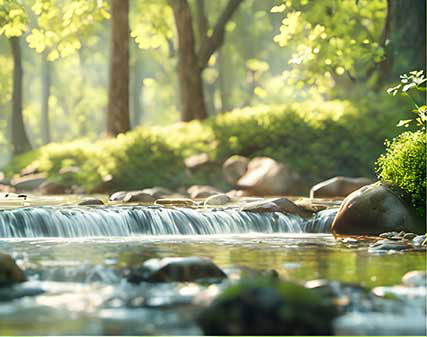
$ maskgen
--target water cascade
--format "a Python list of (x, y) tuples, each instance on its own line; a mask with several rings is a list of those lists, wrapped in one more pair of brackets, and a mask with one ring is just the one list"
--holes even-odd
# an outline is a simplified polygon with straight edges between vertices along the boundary
[(276, 212), (258, 213), (241, 211), (237, 209), (216, 209), (204, 210), (185, 208), (168, 208), (155, 206), (75, 207), (47, 207), (32, 207), (0, 210), (0, 238), (23, 237), (82, 237), (105, 236), (158, 235), (196, 235), (219, 234), (231, 234), (257, 232), (262, 233), (278, 233), (329, 232), (328, 224), (313, 226), (313, 220), (306, 221), (298, 216)]

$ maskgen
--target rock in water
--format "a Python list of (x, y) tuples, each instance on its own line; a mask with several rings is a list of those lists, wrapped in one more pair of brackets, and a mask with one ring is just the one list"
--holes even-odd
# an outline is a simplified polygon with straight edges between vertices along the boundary
[(410, 231), (416, 233), (425, 233), (425, 222), (415, 213), (415, 209), (388, 186), (378, 183), (366, 186), (350, 194), (342, 203), (332, 225), (332, 233), (337, 234), (364, 235), (378, 235), (384, 232), (397, 231)]
[(4, 254), (0, 254), (0, 286), (4, 286), (11, 285), (17, 283), (24, 282), (27, 280), (25, 275), (23, 271), (18, 267), (12, 257), (8, 255)]
[(362, 177), (360, 178), (356, 178), (344, 177), (338, 176), (319, 183), (313, 186), (310, 191), (310, 198), (324, 198), (345, 197), (356, 190), (366, 185), (374, 183), (371, 179)]
[(224, 205), (228, 203), (232, 200), (228, 195), (224, 194), (218, 194), (211, 196), (204, 201), (204, 206), (217, 206)]
[(243, 279), (239, 283), (228, 288), (200, 315), (199, 322), (205, 335), (333, 335), (332, 321), (338, 313), (336, 307), (329, 299), (325, 299), (311, 289), (307, 289), (294, 283), (277, 281), (270, 279)]
[(143, 264), (142, 268), (132, 271), (128, 277), (128, 281), (135, 283), (138, 283), (142, 281), (153, 282), (186, 282), (209, 281), (219, 281), (227, 277), (225, 273), (209, 259), (198, 257), (169, 257), (171, 258), (155, 259), (149, 259)]

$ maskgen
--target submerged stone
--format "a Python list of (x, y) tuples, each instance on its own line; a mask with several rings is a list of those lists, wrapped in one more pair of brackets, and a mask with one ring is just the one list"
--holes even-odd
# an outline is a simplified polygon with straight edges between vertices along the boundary
[(4, 254), (0, 254), (0, 287), (3, 286), (11, 285), (16, 283), (25, 282), (27, 279), (24, 273), (16, 264), (12, 257), (8, 255)]
[(155, 259), (150, 259), (145, 262), (141, 268), (131, 271), (127, 278), (129, 282), (136, 283), (140, 283), (141, 281), (152, 282), (206, 282), (211, 281), (216, 282), (228, 277), (218, 266), (216, 266), (211, 260), (201, 257), (169, 257), (171, 258)]
[(87, 199), (79, 203), (78, 205), (83, 206), (100, 205), (104, 205), (104, 202), (102, 200), (94, 198), (90, 199)]
[(402, 279), (402, 283), (407, 286), (412, 287), (426, 287), (427, 283), (426, 282), (426, 271), (412, 271), (405, 274)]
[(344, 200), (332, 225), (332, 233), (337, 234), (368, 235), (377, 235), (384, 232), (393, 231), (409, 231), (417, 233), (421, 233), (425, 232), (425, 223), (423, 219), (417, 216), (414, 208), (389, 187), (382, 184), (377, 183), (363, 187), (352, 193)]
[(314, 291), (293, 283), (276, 281), (269, 279), (243, 279), (237, 284), (229, 287), (219, 296), (213, 302), (200, 316), (199, 322), (205, 335), (333, 335), (332, 320), (337, 314), (336, 306), (327, 299), (322, 298)]

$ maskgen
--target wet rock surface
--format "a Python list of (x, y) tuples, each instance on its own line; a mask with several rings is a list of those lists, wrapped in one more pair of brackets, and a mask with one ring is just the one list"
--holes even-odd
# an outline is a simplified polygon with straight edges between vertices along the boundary
[(393, 231), (410, 231), (416, 233), (421, 233), (425, 232), (425, 224), (424, 219), (419, 218), (416, 214), (414, 208), (406, 202), (394, 191), (390, 187), (378, 183), (366, 186), (352, 193), (344, 200), (332, 225), (332, 233), (339, 234), (368, 235), (377, 235), (384, 232)]
[(211, 335), (323, 335), (332, 334), (332, 320), (337, 314), (335, 305), (319, 296), (313, 291), (296, 284), (288, 282), (272, 281), (271, 279), (251, 280), (243, 279), (239, 283), (224, 290), (200, 316), (199, 321), (205, 335)]
[(142, 267), (131, 271), (127, 278), (129, 282), (138, 283), (142, 281), (151, 282), (189, 282), (206, 281), (217, 282), (227, 277), (225, 273), (211, 261), (207, 259), (198, 257), (188, 257), (184, 258), (172, 257), (171, 258), (157, 259), (151, 259), (145, 262)]
[(0, 286), (5, 286), (23, 282), (25, 282), (27, 279), (23, 271), (18, 267), (13, 258), (9, 255), (0, 253)]
[(330, 179), (319, 183), (313, 186), (310, 191), (310, 198), (336, 198), (345, 197), (356, 190), (366, 185), (374, 183), (371, 179), (363, 177), (357, 178), (346, 177), (339, 176)]

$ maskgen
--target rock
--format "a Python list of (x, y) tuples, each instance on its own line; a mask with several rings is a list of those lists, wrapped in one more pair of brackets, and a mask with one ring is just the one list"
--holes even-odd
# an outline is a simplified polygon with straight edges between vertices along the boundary
[(235, 186), (240, 178), (246, 173), (250, 159), (242, 156), (237, 155), (233, 155), (227, 159), (224, 163), (222, 168), (225, 180), (231, 185)]
[(123, 200), (126, 196), (128, 192), (129, 191), (119, 191), (114, 193), (109, 197), (110, 202), (111, 201), (123, 201)]
[(412, 239), (412, 244), (416, 246), (420, 246), (424, 244), (422, 243), (425, 242), (427, 236), (425, 234), (423, 235), (418, 235)]
[(170, 257), (172, 258), (154, 259), (150, 259), (146, 261), (140, 269), (134, 270), (131, 273), (127, 278), (129, 282), (138, 283), (142, 281), (151, 282), (185, 282), (212, 281), (213, 284), (227, 277), (225, 273), (210, 260), (205, 258), (197, 257)]
[(155, 201), (157, 199), (156, 198), (149, 194), (145, 193), (141, 191), (133, 191), (131, 192), (127, 192), (124, 198), (123, 197), (123, 202), (130, 202), (128, 203), (134, 202), (151, 203)]
[(411, 287), (426, 287), (426, 271), (412, 271), (405, 274), (402, 279), (402, 283), (406, 286)]
[(104, 202), (102, 200), (95, 198), (90, 198), (92, 199), (87, 199), (79, 203), (78, 204), (78, 205), (83, 206), (102, 205), (104, 205)]
[(375, 251), (396, 251), (407, 250), (412, 248), (412, 246), (405, 242), (401, 241), (395, 241), (388, 239), (382, 239), (384, 240), (380, 240), (373, 244), (369, 246), (369, 250), (370, 252)]
[(153, 187), (151, 188), (143, 189), (142, 192), (150, 195), (157, 199), (162, 198), (169, 195), (172, 195), (174, 192), (166, 188), (162, 187)]
[(252, 202), (248, 203), (242, 207), (242, 211), (259, 212), (259, 213), (266, 212), (281, 212), (300, 216), (304, 218), (311, 218), (312, 215), (313, 214), (301, 208), (288, 199), (286, 198), (279, 198), (273, 199)]
[(386, 233), (382, 233), (378, 236), (382, 238), (387, 238), (387, 239), (395, 236), (399, 233), (397, 232), (384, 232)]
[(169, 205), (185, 207), (194, 207), (198, 206), (198, 203), (190, 199), (182, 198), (166, 198), (164, 199), (158, 199), (153, 203), (156, 205)]
[(0, 254), (0, 286), (4, 286), (11, 285), (17, 283), (25, 282), (27, 280), (25, 275), (23, 271), (18, 267), (12, 257), (8, 255), (4, 254)]
[(211, 186), (205, 185), (194, 185), (190, 187), (187, 191), (192, 199), (203, 198), (207, 198), (209, 197), (217, 194), (221, 194), (222, 192), (215, 188)]
[(237, 187), (247, 190), (254, 194), (261, 195), (280, 195), (284, 194), (289, 195), (295, 195), (303, 192), (303, 185), (299, 174), (294, 171), (285, 164), (276, 161), (267, 157), (256, 157), (249, 162), (247, 172), (237, 181)]
[(368, 235), (378, 235), (383, 232), (404, 230), (419, 233), (425, 233), (425, 225), (424, 220), (417, 216), (413, 207), (402, 199), (389, 187), (382, 184), (377, 183), (371, 185), (365, 186), (350, 194), (342, 203), (332, 225), (332, 233), (337, 234)]
[(217, 206), (224, 205), (228, 203), (232, 200), (228, 195), (224, 194), (217, 194), (207, 198), (204, 202), (204, 206)]
[(329, 335), (333, 335), (332, 322), (337, 313), (335, 307), (328, 299), (324, 299), (312, 290), (289, 282), (281, 282), (269, 279), (260, 279), (245, 279), (236, 284), (231, 286), (215, 299), (209, 307), (202, 312), (199, 318), (199, 323), (205, 335)]
[(407, 240), (411, 240), (415, 238), (417, 235), (414, 233), (405, 233), (403, 237), (403, 238)]
[(191, 171), (189, 172), (194, 172), (201, 168), (205, 167), (213, 163), (210, 160), (208, 154), (204, 153), (200, 154), (194, 155), (187, 158), (184, 161), (185, 167)]
[(371, 179), (362, 177), (358, 178), (355, 178), (338, 176), (319, 183), (313, 186), (310, 191), (310, 198), (328, 198), (345, 197), (356, 190), (366, 185), (372, 184), (373, 182)]
[(0, 287), (0, 302), (10, 301), (24, 297), (41, 295), (42, 294), (46, 291), (40, 288), (32, 288), (26, 287), (23, 285), (16, 285), (12, 286)]
[(39, 186), (38, 190), (43, 194), (48, 195), (61, 195), (66, 193), (67, 191), (67, 187), (63, 185), (53, 182), (49, 181), (45, 181)]
[(12, 184), (16, 190), (27, 191), (31, 191), (37, 189), (42, 183), (46, 181), (46, 176), (43, 172), (39, 174), (28, 175), (21, 177), (15, 178), (12, 180)]

